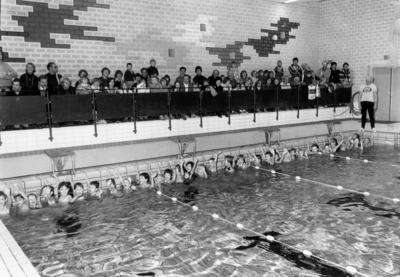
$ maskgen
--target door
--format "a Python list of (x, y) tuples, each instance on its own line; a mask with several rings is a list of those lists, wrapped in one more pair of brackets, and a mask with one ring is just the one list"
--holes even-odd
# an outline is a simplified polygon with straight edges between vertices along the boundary
[(400, 121), (400, 67), (395, 67), (393, 68), (392, 83), (392, 94), (391, 113), (390, 120), (393, 121)]
[(378, 90), (378, 98), (377, 109), (375, 113), (375, 119), (381, 121), (390, 121), (391, 97), (390, 93), (391, 87), (391, 81), (392, 67), (377, 67), (373, 68), (373, 72), (374, 82)]

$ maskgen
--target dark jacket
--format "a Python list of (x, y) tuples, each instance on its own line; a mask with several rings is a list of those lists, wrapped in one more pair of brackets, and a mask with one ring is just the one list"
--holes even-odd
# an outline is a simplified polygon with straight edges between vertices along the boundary
[(330, 83), (341, 83), (340, 78), (340, 70), (335, 70), (331, 69), (331, 74), (329, 80)]
[(30, 74), (26, 73), (22, 75), (21, 75), (19, 79), (20, 79), (20, 83), (24, 90), (28, 90), (33, 91), (37, 90), (39, 80), (37, 76), (33, 74)]

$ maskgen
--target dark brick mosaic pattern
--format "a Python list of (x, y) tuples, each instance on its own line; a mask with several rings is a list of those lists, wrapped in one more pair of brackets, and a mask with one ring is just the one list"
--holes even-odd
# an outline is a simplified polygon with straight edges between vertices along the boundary
[[(277, 44), (286, 44), (291, 39), (295, 39), (295, 36), (289, 34), (292, 29), (297, 29), (300, 25), (300, 23), (289, 22), (289, 18), (281, 18), (276, 24), (274, 23), (271, 24), (272, 27), (277, 27), (277, 30), (261, 29), (261, 33), (268, 33), (268, 36), (263, 36), (259, 39), (255, 39), (249, 38), (247, 42), (243, 42), (237, 41), (232, 45), (227, 44), (225, 48), (221, 47), (207, 47), (206, 50), (208, 50), (211, 55), (217, 55), (221, 62), (217, 63), (213, 63), (213, 66), (223, 66), (230, 67), (233, 60), (239, 67), (243, 62), (245, 60), (250, 60), (252, 57), (244, 56), (241, 50), (245, 44), (253, 47), (259, 57), (267, 57), (271, 54), (280, 54), (280, 51), (275, 51), (273, 50)], [(235, 59), (230, 58), (230, 53), (235, 52)], [(281, 32), (285, 33), (285, 37), (281, 39)], [(272, 39), (275, 34), (277, 36), (277, 40)]]

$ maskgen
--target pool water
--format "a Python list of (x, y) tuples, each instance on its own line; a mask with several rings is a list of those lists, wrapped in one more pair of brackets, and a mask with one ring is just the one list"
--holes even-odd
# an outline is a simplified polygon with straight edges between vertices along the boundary
[(400, 209), (398, 204), (372, 196), (376, 194), (392, 198), (400, 198), (400, 163), (399, 148), (392, 146), (381, 146), (366, 149), (362, 152), (352, 151), (337, 154), (380, 162), (376, 164), (325, 156), (312, 156), (309, 160), (297, 161), (265, 168), (359, 191), (367, 191), (371, 193), (370, 197), (329, 188), (283, 176), (274, 176), (263, 170), (249, 169), (231, 174), (219, 173), (206, 180), (197, 179), (190, 185), (177, 184), (165, 186), (163, 193), (200, 208), (195, 212), (188, 207), (161, 196), (150, 190), (137, 191), (124, 197), (89, 201), (62, 208), (46, 208), (34, 213), (2, 219), (25, 253), (42, 276), (225, 276), (266, 276), (270, 277), (351, 276), (342, 270), (311, 258), (306, 258), (300, 253), (276, 243), (271, 244), (265, 239), (214, 218), (200, 210), (216, 213), (221, 217), (263, 234), (272, 235), (277, 239), (299, 249), (308, 250), (317, 256), (345, 266), (351, 265), (368, 276), (400, 276)]

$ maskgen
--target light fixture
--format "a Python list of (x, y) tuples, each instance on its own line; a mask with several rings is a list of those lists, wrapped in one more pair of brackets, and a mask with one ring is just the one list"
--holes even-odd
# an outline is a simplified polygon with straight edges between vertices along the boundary
[(299, 0), (288, 0), (284, 2), (285, 4), (295, 2)]

